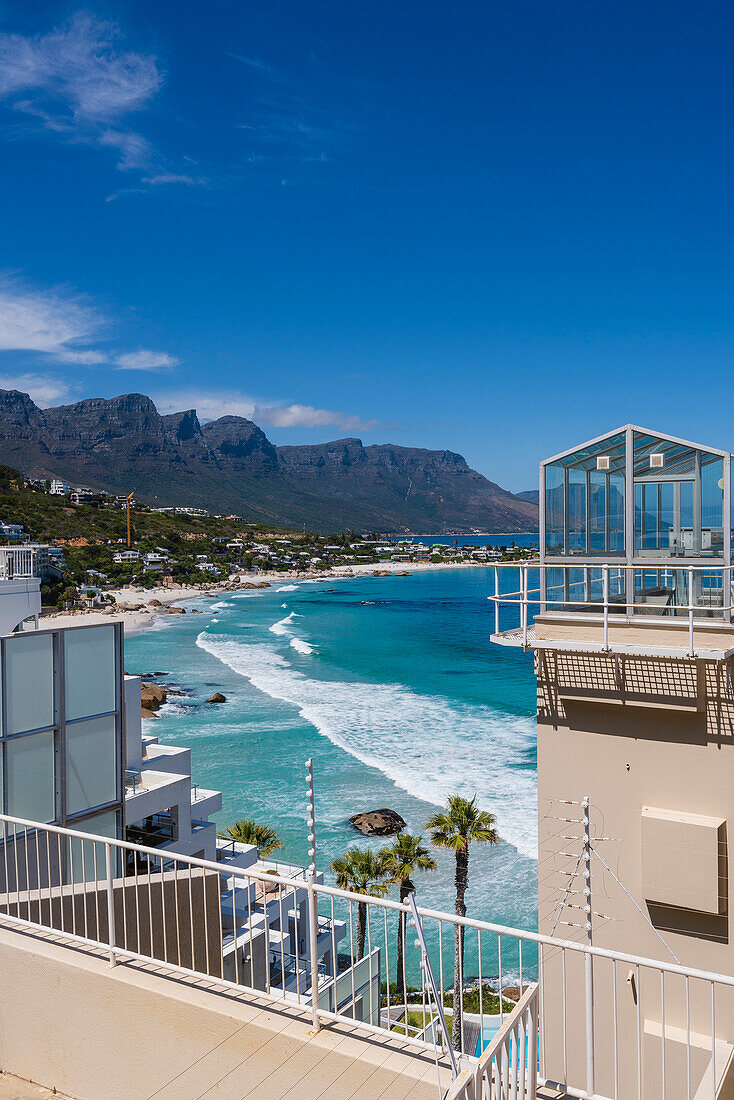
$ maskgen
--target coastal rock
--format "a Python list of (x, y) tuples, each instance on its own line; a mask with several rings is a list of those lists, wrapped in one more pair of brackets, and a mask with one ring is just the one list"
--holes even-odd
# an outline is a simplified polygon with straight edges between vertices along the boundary
[(183, 608), (177, 607), (170, 607), (168, 613), (171, 614), (186, 614), (186, 610)]
[(192, 608), (191, 610), (191, 614), (202, 614), (202, 612), (200, 609)]
[(162, 601), (159, 600), (155, 598), (148, 601), (148, 607), (163, 607)]
[(207, 703), (218, 704), (223, 703), (227, 701), (226, 696), (219, 692), (215, 692), (207, 701)]
[(144, 682), (141, 686), (141, 709), (143, 717), (151, 717), (167, 699), (167, 691), (158, 685)]
[(394, 576), (399, 577), (408, 577), (413, 575), (409, 572), (405, 571), (395, 572)]
[(396, 811), (386, 808), (357, 814), (349, 818), (350, 824), (361, 833), (366, 836), (389, 836), (397, 834), (406, 826), (406, 822)]

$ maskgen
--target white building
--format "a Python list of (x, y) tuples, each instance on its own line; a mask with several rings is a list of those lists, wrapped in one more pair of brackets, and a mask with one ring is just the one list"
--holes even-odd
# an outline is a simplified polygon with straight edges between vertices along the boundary
[[(254, 943), (258, 943), (261, 988), (278, 981), (285, 992), (303, 992), (310, 977), (313, 940), (310, 934), (305, 870), (259, 858), (256, 847), (219, 839), (212, 815), (222, 810), (222, 794), (192, 783), (191, 749), (160, 743), (154, 731), (142, 727), (140, 678), (124, 673), (124, 635), (122, 623), (35, 630), (40, 609), (40, 579), (35, 575), (36, 551), (0, 547), (0, 777), (0, 812), (36, 823), (48, 823), (98, 837), (129, 841), (161, 853), (160, 861), (146, 856), (148, 875), (157, 874), (162, 888), (169, 863), (162, 854), (207, 859), (223, 868), (218, 878), (221, 919), (221, 959), (225, 976), (243, 975)], [(104, 844), (76, 840), (52, 855), (24, 829), (22, 842), (4, 825), (0, 827), (0, 864), (21, 867), (26, 884), (85, 885), (104, 864)], [(259, 872), (274, 872), (293, 881), (292, 905), (285, 908), (279, 891), (234, 888), (230, 868), (251, 868)], [(321, 971), (334, 970), (333, 952), (346, 933), (345, 923), (320, 919), (315, 945)], [(140, 857), (117, 849), (112, 873), (121, 887), (141, 870)]]
[(49, 494), (54, 495), (64, 495), (69, 492), (69, 485), (61, 480), (56, 478), (50, 480)]
[(136, 563), (141, 560), (141, 555), (139, 551), (131, 549), (126, 549), (124, 550), (116, 551), (113, 555), (113, 562), (117, 564), (125, 564)]

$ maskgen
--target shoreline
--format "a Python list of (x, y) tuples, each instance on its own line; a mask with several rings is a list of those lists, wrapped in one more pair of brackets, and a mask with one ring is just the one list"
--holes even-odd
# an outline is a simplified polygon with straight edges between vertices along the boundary
[[(321, 582), (351, 579), (378, 572), (385, 574), (411, 574), (428, 570), (492, 568), (492, 563), (466, 561), (441, 563), (421, 562), (384, 562), (337, 566), (325, 573), (310, 571), (265, 571), (255, 574), (233, 574), (231, 579), (201, 586), (159, 587), (145, 590), (130, 586), (109, 591), (119, 604), (145, 605), (137, 610), (96, 610), (68, 612), (54, 612), (40, 617), (39, 624), (41, 630), (45, 625), (56, 627), (83, 626), (97, 624), (123, 622), (125, 637), (131, 637), (142, 632), (151, 625), (159, 615), (167, 614), (171, 606), (211, 596), (220, 597), (241, 589), (248, 584), (267, 582), (273, 586), (280, 583)], [(160, 605), (149, 606), (156, 599)]]

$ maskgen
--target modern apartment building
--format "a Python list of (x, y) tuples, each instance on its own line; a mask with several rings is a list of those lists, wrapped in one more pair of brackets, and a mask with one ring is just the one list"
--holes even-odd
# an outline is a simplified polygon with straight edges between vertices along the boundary
[[(498, 605), (494, 641), (534, 650), (538, 707), (539, 932), (652, 958), (734, 977), (730, 898), (734, 884), (729, 838), (734, 828), (734, 627), (732, 617), (731, 455), (631, 425), (547, 459), (540, 466), (540, 564), (522, 569), (519, 590)], [(569, 1005), (567, 1014), (545, 1015), (544, 1038), (548, 1076), (554, 1080), (586, 1079), (591, 1095), (658, 1097), (671, 1096), (699, 1095), (695, 1085), (704, 1080), (707, 1095), (730, 1095), (734, 1013), (732, 989), (691, 993), (687, 979), (670, 975), (654, 984), (641, 982), (634, 966), (606, 967), (597, 959), (590, 975), (579, 965), (562, 973), (560, 956), (549, 956), (544, 969), (544, 997)], [(584, 1029), (583, 1016), (591, 999), (615, 1013), (615, 1026), (631, 1045), (640, 1018), (639, 1054), (628, 1048), (621, 1059), (610, 1026), (596, 1027), (593, 1047), (569, 1044), (565, 1036)], [(520, 624), (501, 621), (513, 602)], [(720, 1049), (712, 1041), (712, 1010)]]

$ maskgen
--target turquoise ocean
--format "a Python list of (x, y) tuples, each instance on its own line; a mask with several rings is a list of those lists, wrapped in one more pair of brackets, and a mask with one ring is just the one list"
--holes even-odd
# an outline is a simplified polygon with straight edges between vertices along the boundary
[[(194, 600), (184, 605), (203, 614), (158, 618), (149, 630), (126, 641), (125, 662), (129, 673), (164, 672), (159, 681), (170, 686), (170, 701), (146, 727), (163, 742), (191, 748), (193, 782), (223, 791), (222, 827), (244, 815), (272, 825), (284, 841), (283, 861), (307, 863), (305, 759), (313, 758), (317, 817), (317, 862), (322, 870), (351, 843), (379, 845), (358, 835), (347, 821), (356, 812), (383, 807), (397, 810), (416, 834), (450, 793), (477, 794), (480, 806), (495, 813), (502, 843), (472, 850), (467, 908), (472, 917), (534, 930), (537, 924), (535, 689), (531, 655), (491, 644), (493, 572), (492, 568), (439, 568), (417, 571), (410, 576), (276, 583), (269, 589)], [(440, 852), (438, 871), (421, 875), (416, 884), (420, 904), (453, 910), (453, 858)], [(218, 706), (205, 702), (217, 690), (228, 698)]]

